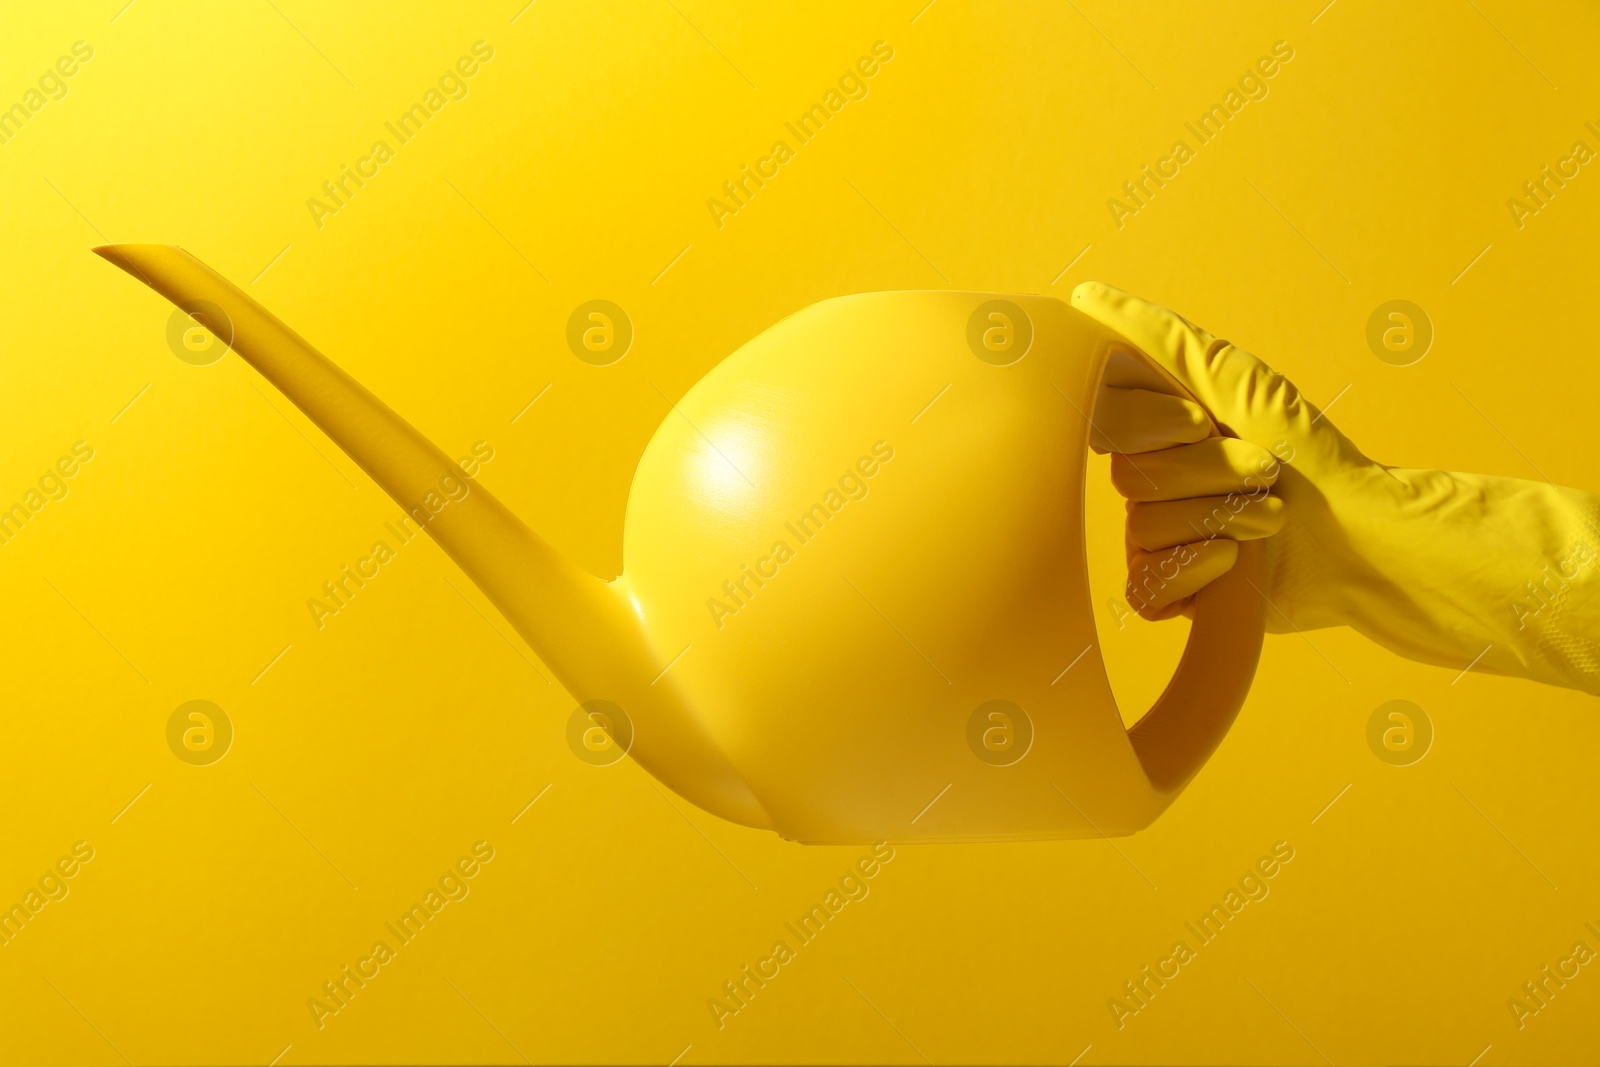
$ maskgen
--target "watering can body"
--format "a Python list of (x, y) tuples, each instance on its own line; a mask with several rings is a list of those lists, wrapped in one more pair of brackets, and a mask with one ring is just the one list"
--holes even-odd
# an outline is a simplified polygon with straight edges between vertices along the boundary
[[(1206, 760), (1243, 703), (1260, 649), (1263, 605), (1247, 580), (1258, 563), (1255, 544), (1242, 545), (1238, 565), (1199, 594), (1189, 647), (1167, 692), (1131, 732), (1124, 727), (1099, 654), (1088, 585), (1083, 518), (1086, 459), (1094, 400), (1108, 370), (1124, 384), (1181, 391), (1102, 326), (1055, 298), (937, 291), (859, 294), (822, 301), (765, 330), (712, 370), (673, 407), (642, 455), (627, 507), (623, 574), (609, 583), (576, 570), (477, 486), (427, 526), (582, 702), (626, 719), (630, 755), (666, 785), (710, 812), (805, 843), (1007, 840), (1128, 834), (1151, 823)], [(231, 284), (177, 248), (123, 245), (97, 250), (198, 316), (273, 381), (410, 511), (453, 465), (378, 401)]]

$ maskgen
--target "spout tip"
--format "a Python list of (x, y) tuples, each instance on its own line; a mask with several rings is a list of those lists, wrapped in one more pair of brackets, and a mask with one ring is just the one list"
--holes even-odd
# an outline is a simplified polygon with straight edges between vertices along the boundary
[(156, 243), (123, 242), (93, 245), (91, 249), (94, 253), (108, 259), (160, 252), (182, 251), (180, 246)]
[(143, 271), (139, 269), (135, 255), (128, 254), (137, 246), (122, 244), (102, 244), (91, 247), (92, 251), (118, 268), (148, 285), (149, 281)]
[(173, 253), (184, 254), (179, 246), (147, 243), (108, 243), (91, 246), (91, 251), (148, 285), (152, 284), (150, 271), (155, 265), (165, 262)]

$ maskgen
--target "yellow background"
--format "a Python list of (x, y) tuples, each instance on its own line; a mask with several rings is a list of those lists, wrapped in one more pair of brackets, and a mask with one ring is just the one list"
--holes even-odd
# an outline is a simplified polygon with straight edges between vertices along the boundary
[[(1519, 231), (1505, 202), (1600, 120), (1592, 7), (1483, 0), (1216, 5), (880, 0), (554, 0), (381, 5), (104, 0), (6, 7), (0, 22), (0, 104), (19, 99), (79, 39), (96, 54), (0, 153), (1, 504), (16, 501), (80, 438), (96, 457), (0, 554), (0, 637), (5, 653), (0, 903), (19, 899), (76, 840), (97, 855), (0, 955), (0, 1058), (13, 1063), (504, 1061), (1216, 1063), (1592, 1063), (1600, 981), (1587, 967), (1519, 1032), (1505, 1003), (1600, 921), (1595, 714), (1591, 697), (1400, 661), (1345, 630), (1271, 638), (1240, 721), (1205, 771), (1155, 827), (1129, 840), (903, 848), (817, 941), (719, 1031), (705, 1003), (829, 889), (862, 850), (802, 847), (719, 821), (662, 794), (635, 765), (585, 766), (565, 744), (569, 699), (439, 550), (419, 539), (319, 632), (304, 602), (376, 540), (399, 509), (237, 357), (194, 368), (166, 347), (167, 304), (88, 252), (100, 240), (180, 243), (241, 284), (454, 455), (485, 439), (497, 451), (480, 480), (553, 542), (602, 574), (620, 568), (622, 514), (636, 460), (669, 404), (738, 344), (808, 302), (858, 290), (943, 287), (1057, 294), (1095, 277), (1161, 301), (1264, 356), (1322, 404), (1363, 448), (1386, 463), (1499, 473), (1597, 489), (1592, 309), (1600, 182), (1587, 168)], [(497, 850), (470, 890), (320, 1031), (305, 1004), (479, 839)], [(1133, 714), (1175, 661), (1183, 624), (1115, 626), (1103, 602), (1120, 584), (1116, 503), (1095, 477), (1097, 609), (1107, 658)], [(1120, 1031), (1106, 1005), (1279, 840), (1296, 849), (1270, 889)], [(881, 39), (896, 55), (824, 132), (719, 231), (704, 204)], [(305, 204), (479, 39), (496, 51), (455, 101), (319, 231)], [(1158, 157), (1280, 39), (1296, 57), (1146, 208), (1117, 229), (1105, 201)], [(632, 353), (608, 369), (581, 364), (563, 343), (568, 312), (595, 296), (626, 307), (638, 331)], [(1394, 297), (1422, 305), (1438, 333), (1425, 360), (1396, 369), (1367, 350), (1367, 315)], [(1367, 749), (1366, 718), (1391, 698), (1419, 703), (1438, 733), (1421, 763), (1396, 769)], [(223, 706), (237, 734), (221, 763), (188, 767), (166, 747), (168, 715), (195, 697)]]

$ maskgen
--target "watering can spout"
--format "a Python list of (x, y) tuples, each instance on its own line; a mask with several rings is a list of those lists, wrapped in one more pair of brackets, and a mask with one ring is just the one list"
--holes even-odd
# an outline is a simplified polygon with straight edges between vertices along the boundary
[(742, 781), (702, 745), (703, 735), (669, 693), (649, 686), (662, 667), (623, 591), (574, 564), (536, 534), (409, 423), (236, 286), (178, 246), (153, 244), (106, 244), (92, 250), (163, 295), (202, 324), (278, 388), (386, 491), (417, 525), (422, 526), (493, 603), (580, 702), (605, 698), (639, 718), (648, 701), (652, 718), (671, 721), (650, 746), (634, 746), (641, 763), (677, 763), (688, 754), (703, 771), (689, 786), (680, 786), (670, 773), (656, 772), (697, 803), (751, 825), (765, 825), (766, 818)]
[(197, 319), (288, 397), (445, 549), (546, 661), (563, 674), (570, 645), (612, 645), (619, 626), (629, 626), (607, 584), (566, 559), (470, 478), (449, 457), (379, 399), (240, 290), (179, 247), (153, 244), (98, 245), (94, 251), (150, 286)]

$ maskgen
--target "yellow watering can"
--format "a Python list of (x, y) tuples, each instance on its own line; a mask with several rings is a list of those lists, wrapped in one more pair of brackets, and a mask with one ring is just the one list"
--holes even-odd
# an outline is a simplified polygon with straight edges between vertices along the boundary
[(388, 407), (229, 281), (176, 246), (111, 244), (94, 249), (193, 315), (274, 384), (427, 529), (592, 714), (656, 778), (710, 813), (805, 843), (1008, 840), (1126, 835), (1151, 824), (1202, 766), (1238, 714), (1260, 656), (1264, 607), (1248, 581), (1258, 573), (1260, 542), (1241, 542), (1236, 567), (1198, 593), (1189, 645), (1163, 696), (1131, 730), (1124, 728), (1097, 647), (1086, 565), (1083, 506), (1090, 412), (1102, 382), (1184, 394), (1178, 385), (1099, 324), (1055, 298), (944, 291), (871, 293), (823, 300), (761, 333), (703, 377), (659, 427), (640, 460), (627, 508), (623, 574), (607, 582), (564, 558)]

